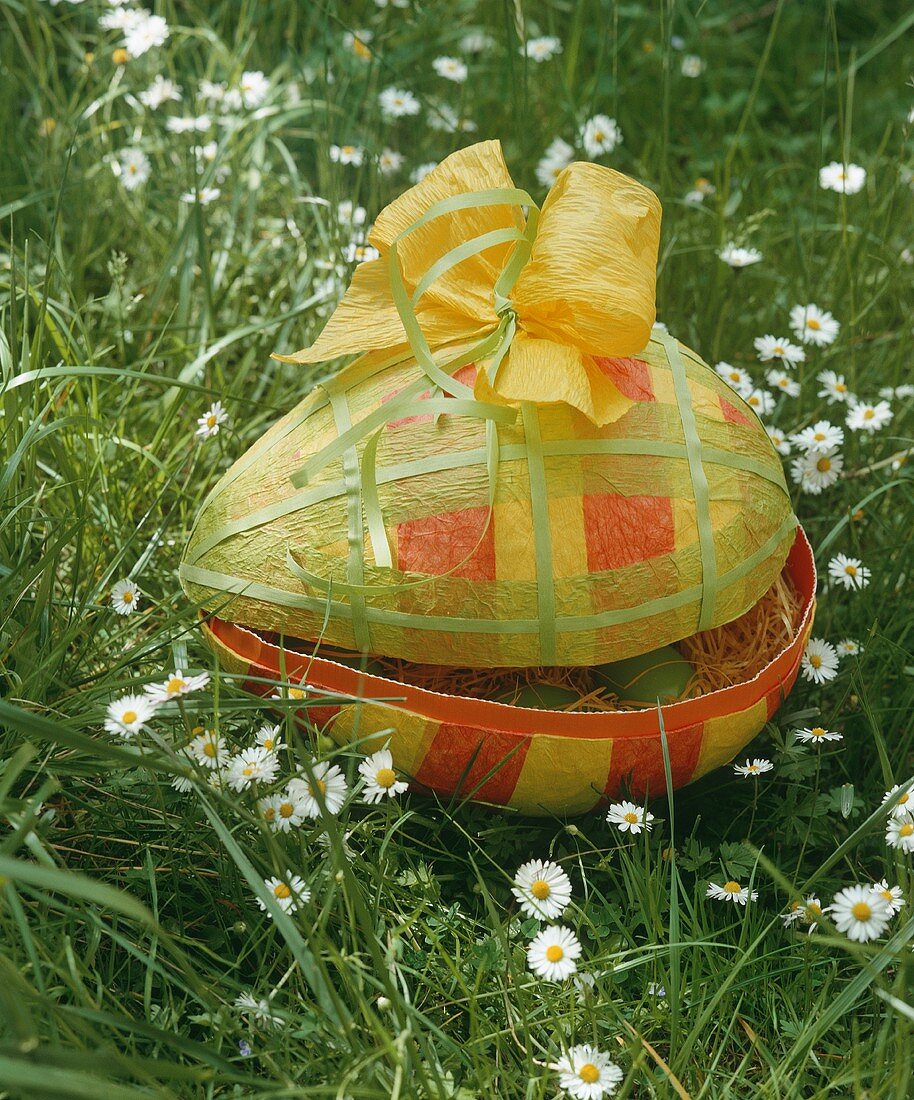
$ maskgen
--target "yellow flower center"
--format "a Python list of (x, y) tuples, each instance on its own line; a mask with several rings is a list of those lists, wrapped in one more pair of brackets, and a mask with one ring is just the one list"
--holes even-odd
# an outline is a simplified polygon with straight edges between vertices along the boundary
[(910, 792), (906, 792), (901, 794), (897, 800), (899, 805), (906, 805), (910, 798)]
[(354, 37), (352, 45), (353, 52), (359, 57), (364, 60), (369, 59), (371, 55), (369, 49), (363, 40), (357, 37)]
[(127, 590), (122, 594), (122, 598), (123, 602), (128, 604), (132, 602), (134, 598), (133, 591)]
[(306, 693), (304, 689), (296, 688), (289, 688), (288, 694), (290, 699), (303, 699)]
[(730, 379), (735, 382), (739, 381), (741, 377), (740, 373), (736, 371), (730, 372)]
[(273, 738), (265, 738), (262, 742), (262, 747), (268, 751), (272, 751), (275, 743)]
[(880, 890), (879, 892), (887, 901), (892, 902), (894, 901), (894, 897), (890, 889)]
[(724, 884), (723, 889), (726, 893), (733, 894), (737, 894), (742, 892), (742, 887), (738, 882), (731, 880)]
[(814, 654), (809, 657), (809, 662), (811, 666), (815, 669), (819, 669), (822, 664), (822, 658), (818, 654)]
[(873, 409), (865, 409), (863, 416), (864, 420), (871, 420), (875, 414)]
[(287, 819), (292, 817), (294, 813), (294, 805), (290, 802), (287, 801), (280, 804), (279, 811), (280, 817)]
[(350, 145), (346, 145), (341, 148), (344, 155), (351, 155), (354, 151), (354, 147)]
[(865, 902), (859, 901), (852, 907), (851, 912), (854, 918), (859, 921), (864, 922), (868, 921), (872, 915), (872, 910), (870, 905)]
[(625, 821), (631, 824), (637, 824), (639, 819), (637, 813), (633, 812), (628, 812), (623, 815)]
[(857, 567), (852, 564), (847, 564), (845, 567), (845, 573), (852, 577), (857, 575), (858, 571)]
[(208, 427), (212, 428), (216, 425), (217, 421), (217, 417), (213, 414), (209, 414), (206, 421)]
[[(315, 786), (322, 796), (326, 793), (326, 783), (320, 779), (315, 779)], [(315, 787), (309, 784), (308, 788), (311, 796), (314, 797), (315, 793)]]
[(814, 916), (822, 914), (822, 909), (817, 903), (808, 903), (805, 908), (805, 912), (808, 919)]
[(821, 329), (821, 324), (817, 319), (813, 318), (809, 318), (806, 323), (808, 328), (816, 331)]
[(590, 1084), (597, 1082), (599, 1080), (600, 1072), (598, 1068), (592, 1063), (586, 1063), (579, 1068), (578, 1073), (579, 1078), (584, 1082)]
[(250, 777), (254, 775), (256, 770), (253, 765), (247, 765), (243, 770), (242, 774), (246, 777)]
[(275, 897), (279, 899), (286, 899), (291, 897), (291, 889), (286, 883), (277, 883), (273, 890)]
[(173, 677), (166, 683), (166, 690), (168, 694), (177, 694), (181, 692), (186, 685), (186, 681), (179, 677)]
[(275, 818), (276, 812), (274, 807), (270, 806), (264, 809), (263, 814), (264, 819), (268, 822), (272, 822)]
[(821, 432), (815, 432), (813, 438), (817, 441), (825, 441), (826, 437), (825, 433)]
[(811, 735), (815, 738), (820, 738), (824, 736), (827, 731), (823, 728), (819, 727), (815, 727), (810, 730)]
[(847, 388), (846, 384), (842, 382), (835, 383), (835, 388), (836, 392), (843, 393), (847, 392)]
[(817, 461), (816, 466), (818, 471), (824, 473), (830, 471), (832, 464), (830, 459), (826, 457), (822, 457)]
[(113, 63), (117, 65), (121, 65), (126, 63), (130, 56), (127, 50), (123, 48), (118, 48), (113, 51), (112, 58)]
[(393, 786), (396, 781), (396, 775), (393, 769), (384, 767), (378, 770), (375, 777), (376, 784), (380, 787), (387, 789)]
[(123, 713), (121, 721), (125, 724), (128, 725), (136, 721), (138, 716), (134, 710), (128, 710)]
[(534, 882), (530, 887), (530, 891), (533, 896), (539, 900), (544, 900), (549, 897), (552, 891), (549, 883), (541, 879)]
[(780, 356), (785, 354), (785, 349), (780, 345), (775, 345), (773, 349), (773, 354)]
[(906, 822), (899, 830), (899, 835), (902, 837), (907, 837), (914, 834), (914, 823)]
[(546, 958), (549, 962), (554, 963), (561, 961), (564, 956), (564, 949), (559, 945), (555, 944), (548, 947), (546, 951)]

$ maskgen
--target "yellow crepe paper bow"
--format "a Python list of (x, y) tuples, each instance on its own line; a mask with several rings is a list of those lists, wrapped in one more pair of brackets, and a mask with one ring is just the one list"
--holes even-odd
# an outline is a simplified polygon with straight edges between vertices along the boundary
[(279, 360), (309, 364), (378, 349), (412, 351), (430, 378), (446, 392), (462, 398), (473, 394), (436, 365), (430, 353), (461, 342), (480, 341), (480, 366), (474, 394), (479, 400), (498, 404), (567, 402), (600, 426), (617, 420), (632, 404), (593, 362), (593, 356), (626, 357), (644, 349), (655, 318), (655, 278), (661, 211), (659, 200), (649, 189), (616, 171), (589, 163), (573, 163), (559, 174), (539, 213), (529, 195), (514, 186), (498, 141), (486, 141), (455, 152), (381, 212), (368, 238), (381, 257), (357, 266), (350, 287), (314, 345)]

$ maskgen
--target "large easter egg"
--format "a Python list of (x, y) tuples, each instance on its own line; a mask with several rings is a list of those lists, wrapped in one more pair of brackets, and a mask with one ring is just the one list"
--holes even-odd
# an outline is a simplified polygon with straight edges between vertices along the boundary
[[(779, 574), (795, 535), (795, 522), (780, 460), (756, 414), (695, 353), (657, 330), (638, 356), (592, 360), (634, 404), (614, 423), (599, 427), (569, 404), (521, 404), (512, 423), (490, 424), (430, 390), (414, 359), (391, 363), (376, 353), (363, 357), (316, 390), (268, 431), (223, 477), (207, 499), (194, 528), (180, 572), (184, 588), (199, 607), (243, 626), (422, 663), (486, 667), (595, 665), (640, 654), (734, 619), (756, 603)], [(390, 566), (376, 563), (379, 536), (389, 548)], [(477, 369), (470, 364), (458, 376), (471, 386)]]

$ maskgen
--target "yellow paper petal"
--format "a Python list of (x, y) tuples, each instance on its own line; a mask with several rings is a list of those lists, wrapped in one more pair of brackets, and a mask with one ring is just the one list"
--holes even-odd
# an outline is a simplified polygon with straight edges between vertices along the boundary
[(626, 356), (636, 353), (646, 346), (655, 317), (655, 286), (661, 212), (659, 198), (638, 182), (610, 169), (589, 163), (574, 163), (560, 173), (543, 206), (531, 257), (522, 271), (512, 294), (522, 328), (530, 334), (570, 343), (592, 355)]
[(508, 355), (499, 372), (493, 390), (484, 371), (479, 372), (475, 389), (478, 399), (511, 404), (524, 401), (546, 404), (564, 402), (576, 408), (598, 425), (612, 423), (621, 417), (633, 404), (589, 359), (574, 347), (528, 336), (519, 331), (513, 341)]

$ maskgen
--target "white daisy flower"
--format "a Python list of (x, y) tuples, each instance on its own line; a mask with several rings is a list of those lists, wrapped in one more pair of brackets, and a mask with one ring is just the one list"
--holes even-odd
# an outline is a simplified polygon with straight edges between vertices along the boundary
[(810, 934), (817, 926), (817, 921), (824, 913), (820, 899), (815, 895), (808, 895), (804, 902), (794, 900), (787, 913), (782, 914), (781, 918), (786, 928), (797, 922), (802, 922), (808, 925)]
[(650, 831), (654, 820), (654, 815), (648, 812), (645, 807), (633, 803), (629, 801), (611, 804), (607, 813), (606, 819), (608, 823), (616, 825), (621, 832), (629, 831), (633, 834), (638, 834), (643, 831)]
[(136, 58), (141, 56), (151, 49), (163, 45), (170, 33), (166, 20), (160, 16), (137, 12), (143, 16), (124, 29), (124, 45), (131, 57)]
[(827, 730), (825, 727), (818, 727), (803, 728), (795, 730), (795, 735), (798, 742), (805, 743), (811, 743), (820, 744), (826, 742), (835, 742), (843, 739), (843, 735), (839, 733)]
[(914, 788), (895, 785), (891, 790), (886, 792), (882, 800), (883, 804), (889, 803), (890, 813), (897, 818), (902, 819), (914, 816)]
[(404, 159), (402, 154), (392, 149), (385, 147), (379, 156), (378, 161), (379, 172), (385, 176), (394, 174), (402, 168)]
[(831, 451), (844, 443), (844, 432), (842, 428), (832, 424), (826, 420), (820, 420), (813, 425), (802, 430), (791, 437), (792, 441), (807, 453), (822, 453)]
[(346, 165), (359, 166), (362, 164), (364, 156), (364, 150), (360, 147), (351, 144), (343, 145), (331, 144), (329, 148), (329, 157), (332, 162)]
[(195, 676), (185, 676), (182, 669), (177, 669), (161, 684), (147, 685), (145, 691), (154, 703), (163, 703), (203, 688), (209, 683), (210, 678), (208, 673), (201, 673)]
[(819, 183), (821, 188), (849, 195), (857, 193), (864, 187), (866, 179), (866, 170), (857, 164), (842, 164), (834, 161), (819, 170)]
[(840, 657), (849, 656), (856, 656), (863, 652), (859, 642), (850, 638), (846, 638), (837, 643), (836, 648)]
[(353, 241), (344, 247), (343, 252), (343, 257), (347, 263), (361, 263), (377, 259), (381, 253), (374, 247), (361, 241)]
[(808, 642), (804, 651), (801, 664), (803, 674), (806, 679), (816, 683), (824, 683), (835, 678), (838, 669), (839, 659), (835, 648), (827, 641), (817, 638), (811, 638)]
[(755, 264), (763, 260), (763, 253), (755, 248), (738, 247), (734, 242), (729, 242), (717, 252), (718, 258), (733, 269), (741, 269)]
[(242, 73), (238, 88), (243, 105), (247, 108), (253, 108), (261, 105), (268, 95), (270, 87), (269, 80), (262, 71), (246, 71)]
[(133, 738), (153, 716), (155, 709), (154, 705), (146, 696), (130, 694), (113, 701), (107, 706), (104, 726), (105, 730), (126, 740)]
[(258, 807), (262, 817), (275, 832), (288, 832), (301, 826), (307, 818), (304, 803), (301, 797), (289, 788), (282, 792), (276, 793), (260, 800)]
[(385, 747), (367, 757), (360, 762), (358, 770), (365, 783), (362, 793), (362, 800), (369, 804), (380, 803), (385, 797), (393, 798), (407, 790), (408, 783), (398, 778), (393, 766), (393, 757), (389, 749)]
[[(271, 896), (284, 912), (295, 912), (300, 905), (305, 904), (310, 900), (311, 894), (304, 881), (301, 877), (287, 872), (284, 879), (271, 877), (264, 880), (265, 891)], [(257, 900), (259, 907), (263, 910), (267, 910), (267, 906), (259, 896)]]
[(195, 737), (185, 748), (185, 753), (199, 765), (208, 768), (218, 768), (225, 762), (228, 752), (223, 738), (214, 731), (208, 730)]
[(99, 17), (98, 24), (103, 29), (124, 31), (141, 21), (145, 13), (141, 10), (128, 8), (124, 6), (115, 6), (113, 9), (102, 13)]
[(195, 191), (184, 192), (181, 196), (181, 201), (188, 204), (195, 204), (206, 205), (214, 201), (220, 197), (221, 193), (220, 189), (215, 187), (203, 187)]
[(140, 591), (137, 585), (131, 579), (122, 579), (115, 583), (110, 593), (111, 606), (116, 613), (122, 616), (130, 615), (138, 609)]
[(522, 52), (527, 58), (537, 63), (541, 63), (550, 59), (562, 51), (562, 42), (555, 36), (543, 36), (527, 40), (523, 47)]
[(745, 402), (760, 416), (767, 415), (773, 411), (775, 406), (775, 400), (773, 396), (769, 391), (756, 388), (747, 393), (744, 397)]
[(817, 305), (811, 303), (807, 305), (797, 305), (792, 308), (789, 315), (790, 327), (795, 335), (802, 343), (811, 344), (820, 347), (829, 345), (835, 341), (840, 331), (840, 325), (830, 312), (821, 310)]
[(697, 55), (690, 54), (683, 57), (680, 66), (680, 70), (683, 76), (690, 78), (697, 78), (702, 74), (705, 68), (705, 62)]
[(769, 760), (762, 758), (756, 758), (751, 760), (747, 759), (745, 764), (734, 765), (734, 772), (743, 777), (758, 776), (762, 774), (773, 770), (773, 765)]
[(544, 186), (548, 187), (552, 185), (560, 173), (570, 164), (574, 157), (574, 148), (558, 136), (548, 146), (543, 157), (538, 163), (535, 174), (538, 181)]
[(773, 369), (769, 369), (766, 373), (766, 379), (768, 383), (772, 388), (785, 394), (786, 396), (794, 398), (800, 395), (800, 386), (798, 382), (789, 375), (786, 371)]
[(138, 94), (138, 98), (148, 109), (155, 110), (167, 101), (180, 101), (183, 89), (173, 81), (158, 74), (148, 88)]
[(224, 99), (227, 89), (227, 85), (223, 82), (214, 82), (204, 79), (199, 82), (198, 89), (198, 94), (204, 100), (216, 104), (221, 103)]
[[(464, 53), (477, 54), (482, 53), (491, 48), (494, 44), (490, 35), (483, 31), (474, 30), (465, 34), (460, 41), (460, 48)], [(374, 0), (381, 6), (388, 0)], [(402, 0), (401, 6), (407, 6), (409, 0)]]
[(579, 137), (581, 145), (589, 158), (595, 158), (612, 152), (623, 140), (622, 133), (615, 119), (609, 117), (603, 114), (598, 114), (587, 121), (581, 129)]
[(275, 753), (284, 746), (281, 736), (282, 731), (280, 725), (265, 723), (255, 732), (255, 744), (263, 748), (269, 752)]
[(525, 863), (517, 870), (511, 892), (520, 904), (520, 908), (526, 915), (540, 919), (553, 920), (560, 916), (570, 902), (572, 891), (571, 882), (565, 871), (555, 862), (538, 860), (533, 860)]
[(714, 883), (709, 883), (706, 892), (706, 896), (715, 900), (728, 901), (744, 906), (750, 901), (756, 901), (758, 897), (758, 892), (754, 890), (750, 892), (748, 888), (733, 880), (731, 880), (720, 886)]
[(843, 469), (843, 458), (836, 449), (820, 453), (810, 452), (793, 460), (791, 467), (791, 476), (804, 492), (816, 495), (836, 483)]
[(410, 174), (410, 179), (412, 183), (419, 183), (429, 175), (437, 166), (437, 162), (427, 162), (417, 166)]
[(351, 199), (346, 199), (337, 204), (336, 209), (336, 215), (339, 222), (346, 226), (359, 227), (364, 226), (367, 219), (367, 212), (365, 208), (354, 203)]
[(289, 791), (297, 797), (301, 798), (305, 813), (308, 817), (316, 818), (321, 816), (321, 805), (317, 798), (322, 797), (327, 814), (336, 815), (342, 809), (348, 790), (345, 778), (340, 768), (325, 761), (312, 763), (313, 782), (303, 773), (289, 781)]
[(283, 1018), (272, 1013), (271, 1001), (267, 998), (259, 998), (250, 992), (239, 994), (235, 1000), (234, 1004), (241, 1014), (251, 1019), (260, 1026), (270, 1029), (280, 1029), (284, 1024)]
[(209, 130), (212, 126), (212, 121), (209, 115), (202, 115), (193, 117), (172, 116), (167, 119), (166, 126), (169, 131), (177, 134), (203, 132)]
[(886, 899), (866, 884), (860, 884), (845, 888), (837, 893), (827, 910), (839, 931), (847, 934), (848, 938), (857, 942), (865, 942), (878, 938), (889, 924), (891, 914)]
[(133, 148), (122, 150), (117, 161), (113, 162), (112, 167), (126, 190), (133, 191), (137, 189), (147, 182), (151, 173), (151, 165), (149, 159), (141, 149)]
[(388, 119), (392, 119), (417, 115), (421, 109), (421, 104), (411, 92), (393, 87), (388, 87), (379, 93), (379, 101), (382, 115)]
[(346, 31), (342, 39), (344, 47), (353, 53), (359, 58), (364, 61), (370, 60), (372, 55), (370, 44), (375, 36), (369, 29), (360, 29), (353, 32)]
[(893, 418), (893, 411), (887, 401), (882, 400), (874, 405), (857, 401), (851, 402), (845, 422), (848, 428), (854, 431), (865, 431), (871, 434), (888, 424)]
[(433, 60), (432, 67), (438, 75), (456, 83), (462, 83), (466, 81), (468, 73), (467, 65), (462, 60), (452, 57), (442, 56)]
[(555, 1067), (559, 1075), (559, 1086), (574, 1100), (599, 1100), (614, 1093), (625, 1076), (620, 1067), (611, 1061), (608, 1055), (589, 1045), (585, 1044), (572, 1047), (567, 1054), (560, 1059)]
[(893, 816), (888, 822), (886, 829), (886, 843), (893, 848), (901, 850), (908, 854), (914, 852), (914, 821), (909, 817), (902, 819)]
[(220, 401), (215, 401), (207, 412), (197, 420), (198, 427), (195, 434), (200, 440), (205, 440), (218, 434), (222, 425), (228, 421), (228, 414), (222, 406)]
[(777, 359), (790, 364), (795, 364), (805, 361), (806, 353), (801, 347), (792, 343), (785, 338), (767, 334), (761, 337), (756, 338), (753, 342), (760, 361), (765, 362), (773, 359)]
[(826, 398), (829, 404), (844, 403), (853, 400), (853, 395), (846, 383), (844, 376), (830, 370), (824, 370), (817, 375), (818, 381), (822, 384), (822, 388), (818, 392), (818, 396)]
[(867, 586), (871, 577), (871, 572), (859, 559), (849, 557), (843, 554), (838, 554), (828, 562), (829, 577), (841, 584), (847, 589), (861, 589)]
[(226, 772), (226, 781), (235, 791), (242, 791), (255, 783), (268, 783), (275, 779), (279, 769), (279, 761), (275, 755), (259, 745), (247, 748), (229, 760)]
[(527, 960), (529, 968), (539, 977), (549, 981), (561, 981), (571, 976), (577, 969), (576, 959), (580, 956), (582, 948), (574, 932), (566, 926), (557, 925), (548, 927), (537, 934), (527, 947)]
[(791, 445), (783, 432), (778, 428), (768, 424), (765, 429), (776, 451), (783, 456), (788, 456), (791, 452)]
[(888, 884), (887, 879), (883, 879), (873, 884), (872, 888), (874, 892), (880, 895), (886, 902), (889, 908), (889, 916), (894, 916), (906, 903), (901, 889), (898, 885), (890, 887)]
[(461, 119), (453, 107), (447, 104), (440, 103), (429, 107), (428, 120), (428, 125), (430, 129), (445, 133), (468, 132), (475, 132), (478, 128), (476, 123), (466, 118)]
[(727, 384), (741, 396), (746, 397), (755, 387), (751, 375), (744, 369), (724, 361), (716, 363), (715, 371)]

